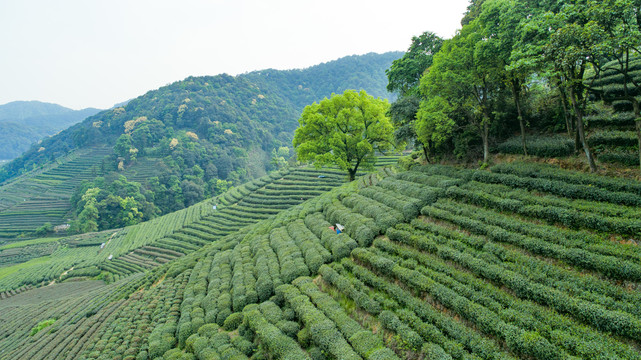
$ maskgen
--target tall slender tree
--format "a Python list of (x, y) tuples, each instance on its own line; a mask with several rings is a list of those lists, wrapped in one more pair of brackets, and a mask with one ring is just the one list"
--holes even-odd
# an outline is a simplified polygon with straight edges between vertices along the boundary
[[(392, 66), (385, 71), (388, 78), (387, 91), (399, 93), (399, 98), (390, 106), (389, 115), (395, 127), (394, 137), (397, 144), (411, 144), (416, 145), (424, 143), (416, 141), (417, 136), (414, 122), (419, 108), (420, 100), (418, 88), (421, 77), (433, 62), (433, 57), (441, 48), (443, 40), (432, 32), (425, 32), (421, 35), (412, 37), (412, 43), (402, 58), (393, 61)], [(427, 147), (422, 146), (425, 157), (429, 163), (428, 151)]]
[(546, 72), (547, 77), (561, 80), (559, 86), (567, 92), (576, 122), (576, 128), (577, 136), (585, 154), (591, 171), (596, 171), (596, 163), (585, 135), (584, 117), (588, 99), (588, 91), (591, 86), (591, 80), (586, 76), (586, 72), (592, 69), (591, 59), (600, 56), (599, 48), (594, 46), (599, 40), (599, 33), (596, 29), (594, 22), (590, 20), (587, 10), (587, 2), (583, 0), (559, 5), (558, 1), (548, 8), (538, 8), (536, 12), (520, 25), (522, 36), (526, 38), (528, 43), (525, 53), (530, 59), (537, 58), (545, 61), (552, 65), (551, 69)]
[[(483, 145), (483, 161), (487, 162), (489, 158), (489, 130), (494, 114), (493, 107), (500, 93), (502, 81), (501, 76), (503, 71), (494, 44), (485, 39), (481, 30), (481, 25), (478, 19), (466, 25), (450, 40), (445, 41), (441, 51), (435, 55), (433, 66), (421, 81), (421, 90), (426, 102), (435, 97), (440, 97), (448, 102), (449, 108), (448, 114), (458, 114), (460, 119), (478, 129)], [(426, 117), (417, 119), (419, 121), (430, 120)]]

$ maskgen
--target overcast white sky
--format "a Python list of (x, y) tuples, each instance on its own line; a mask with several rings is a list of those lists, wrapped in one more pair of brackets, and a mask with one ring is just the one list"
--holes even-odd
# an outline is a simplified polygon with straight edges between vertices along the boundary
[(428, 30), (446, 38), (451, 37), (460, 26), (460, 20), (469, 0), (387, 0), (332, 0), (318, 1), (296, 0), (204, 0), (167, 1), (161, 0), (0, 0), (0, 104), (18, 100), (37, 100), (56, 103), (75, 109), (89, 107), (108, 108), (119, 102), (139, 96), (150, 90), (192, 75), (236, 74), (267, 68), (284, 69), (303, 68), (349, 55), (407, 49), (413, 36)]

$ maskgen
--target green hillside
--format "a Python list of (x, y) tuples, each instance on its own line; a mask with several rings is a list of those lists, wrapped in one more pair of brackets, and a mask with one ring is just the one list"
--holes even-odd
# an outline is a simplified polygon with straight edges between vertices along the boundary
[(23, 232), (33, 231), (47, 222), (57, 225), (67, 222), (73, 216), (70, 200), (75, 188), (84, 180), (90, 180), (103, 173), (100, 166), (105, 157), (110, 153), (110, 149), (104, 146), (90, 147), (74, 152), (54, 163), (48, 164), (43, 170), (35, 170), (25, 175), (4, 183), (0, 188), (0, 239), (14, 237)]
[[(48, 221), (55, 226), (80, 217), (79, 224), (73, 226), (82, 232), (126, 226), (178, 210), (219, 194), (227, 188), (264, 175), (277, 167), (271, 161), (274, 150), (290, 148), (294, 130), (298, 124), (297, 120), (304, 106), (347, 88), (362, 88), (378, 96), (387, 97), (385, 70), (400, 52), (347, 57), (301, 70), (267, 70), (234, 76), (224, 75), (188, 78), (150, 92), (119, 107), (95, 115), (48, 139), (0, 168), (0, 193), (5, 193), (0, 210), (0, 237), (11, 237), (21, 233), (34, 231)], [(89, 220), (81, 216), (88, 203), (82, 198), (91, 187), (101, 189), (95, 196), (98, 218)], [(83, 179), (91, 182), (79, 187)]]
[(76, 110), (69, 109), (56, 104), (44, 103), (36, 101), (14, 101), (0, 106), (0, 160), (10, 160), (16, 158), (29, 149), (32, 145), (48, 136), (53, 135), (86, 118), (99, 112), (101, 110), (91, 108)]
[[(156, 253), (123, 250), (118, 269), (101, 270), (115, 275), (108, 286), (77, 279), (0, 299), (1, 315), (0, 358), (183, 359), (387, 359), (422, 358), (455, 359), (538, 358), (641, 358), (637, 283), (641, 280), (640, 253), (635, 243), (641, 238), (640, 213), (641, 183), (569, 171), (550, 166), (514, 163), (483, 170), (467, 170), (444, 166), (421, 166), (395, 174), (387, 168), (276, 213), (270, 204), (285, 205), (285, 201), (264, 198), (265, 191), (279, 184), (292, 187), (276, 191), (281, 196), (318, 177), (304, 178), (305, 168), (251, 183), (218, 199), (220, 210), (203, 216), (171, 234), (154, 236), (198, 248), (184, 251), (174, 259), (166, 258), (168, 241), (134, 236), (148, 250), (161, 243)], [(250, 225), (227, 235), (216, 235), (215, 224), (225, 220)], [(29, 337), (35, 326), (48, 319), (56, 320), (48, 327)], [(252, 225), (250, 214), (275, 213)], [(338, 235), (328, 227), (340, 221), (346, 231)], [(152, 227), (137, 226), (131, 229), (151, 231)]]
[[(414, 37), (407, 52), (353, 56), (301, 70), (263, 70), (237, 76), (190, 77), (148, 93), (112, 110), (99, 113), (51, 138), (0, 169), (0, 359), (231, 360), (530, 360), (641, 359), (641, 182), (638, 175), (641, 138), (640, 76), (641, 8), (638, 1), (554, 1), (482, 0), (470, 2), (458, 31), (448, 40), (428, 31)], [(55, 237), (41, 237), (44, 222), (71, 222), (69, 233)], [(392, 105), (351, 90), (314, 104), (318, 99), (356, 87), (382, 98), (395, 91)]]
[[(204, 201), (189, 207), (138, 225), (96, 233), (90, 233), (63, 238), (47, 238), (21, 241), (7, 240), (4, 245), (0, 244), (0, 268), (5, 268), (0, 274), (0, 295), (7, 297), (14, 292), (41, 285), (58, 277), (66, 270), (63, 280), (76, 277), (97, 276), (112, 281), (136, 272), (145, 271), (192, 252), (205, 245), (321, 194), (345, 182), (345, 175), (332, 169), (295, 168), (278, 171), (231, 189), (218, 197)], [(9, 276), (17, 271), (21, 273)]]

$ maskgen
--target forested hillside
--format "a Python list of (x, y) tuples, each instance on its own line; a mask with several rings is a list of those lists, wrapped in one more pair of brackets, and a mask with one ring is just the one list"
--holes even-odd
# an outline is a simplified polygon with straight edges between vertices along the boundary
[[(73, 230), (84, 232), (126, 226), (177, 210), (223, 192), (230, 186), (264, 175), (268, 170), (276, 169), (292, 157), (291, 142), (300, 112), (305, 105), (349, 88), (364, 89), (378, 96), (387, 97), (385, 69), (402, 54), (391, 53), (347, 57), (301, 70), (265, 70), (235, 76), (223, 75), (188, 78), (150, 92), (119, 107), (95, 115), (32, 148), (24, 155), (0, 168), (0, 179), (6, 182), (0, 190), (7, 195), (0, 213), (0, 229), (4, 218), (11, 226), (12, 217), (30, 218), (27, 225), (2, 227), (7, 235), (35, 229), (44, 224), (35, 220), (39, 218), (55, 225), (62, 223), (65, 218), (80, 218)], [(48, 198), (56, 203), (56, 212), (43, 217), (31, 216), (42, 212)], [(69, 166), (66, 170), (65, 159), (72, 159), (86, 167)], [(68, 182), (69, 176), (81, 172), (85, 181), (81, 186), (79, 176)], [(19, 174), (32, 169), (39, 170), (15, 179)], [(63, 184), (64, 189), (51, 190)], [(39, 186), (30, 186), (35, 181)]]
[(0, 160), (10, 160), (19, 156), (35, 143), (44, 138), (52, 135), (99, 112), (101, 110), (90, 108), (75, 111), (59, 105), (34, 101), (18, 101), (0, 105)]

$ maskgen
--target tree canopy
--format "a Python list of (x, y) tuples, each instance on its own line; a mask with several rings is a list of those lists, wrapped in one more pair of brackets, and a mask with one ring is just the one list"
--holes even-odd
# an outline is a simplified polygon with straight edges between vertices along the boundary
[(333, 164), (348, 172), (350, 180), (353, 180), (360, 166), (371, 167), (375, 160), (375, 151), (387, 151), (393, 147), (393, 127), (390, 120), (386, 115), (389, 105), (386, 100), (377, 99), (369, 95), (364, 91), (347, 90), (342, 94), (332, 94), (331, 97), (305, 107), (299, 120), (300, 127), (296, 129), (293, 141), (299, 160), (304, 161), (311, 161), (317, 166)]
[[(472, 1), (461, 23), (462, 27), (452, 38), (441, 41), (427, 32), (412, 38), (412, 45), (401, 59), (394, 61), (387, 73), (389, 90), (399, 92), (400, 98), (391, 105), (390, 114), (395, 126), (396, 141), (422, 146), (426, 158), (453, 155), (460, 159), (473, 160), (482, 156), (484, 162), (488, 161), (490, 150), (499, 142), (520, 133), (520, 153), (528, 155), (527, 129), (534, 133), (557, 133), (564, 130), (575, 139), (575, 154), (582, 150), (591, 170), (596, 171), (596, 154), (604, 154), (603, 147), (592, 148), (590, 137), (601, 129), (591, 128), (585, 118), (621, 108), (626, 101), (633, 110), (638, 141), (641, 148), (641, 126), (640, 83), (636, 76), (638, 68), (633, 64), (641, 49), (640, 0), (576, 1), (480, 0)], [(595, 100), (605, 100), (605, 105), (597, 105)], [(626, 147), (612, 151), (630, 151)]]
[[(389, 111), (389, 115), (395, 127), (394, 138), (398, 145), (406, 144), (415, 145), (425, 144), (421, 142), (416, 143), (417, 137), (416, 129), (413, 123), (419, 109), (420, 100), (418, 91), (420, 79), (433, 62), (433, 57), (442, 48), (443, 40), (432, 32), (425, 32), (421, 35), (412, 37), (412, 43), (403, 57), (392, 62), (392, 66), (386, 71), (388, 81), (387, 90), (399, 93), (399, 99), (392, 104)], [(427, 144), (423, 148), (427, 159), (428, 150)]]
[(386, 72), (388, 79), (387, 89), (391, 92), (399, 92), (402, 96), (414, 92), (417, 88), (420, 78), (423, 74), (432, 64), (432, 58), (441, 48), (443, 40), (432, 32), (424, 32), (422, 35), (412, 37), (412, 42), (407, 52), (399, 59), (393, 61), (391, 67)]

